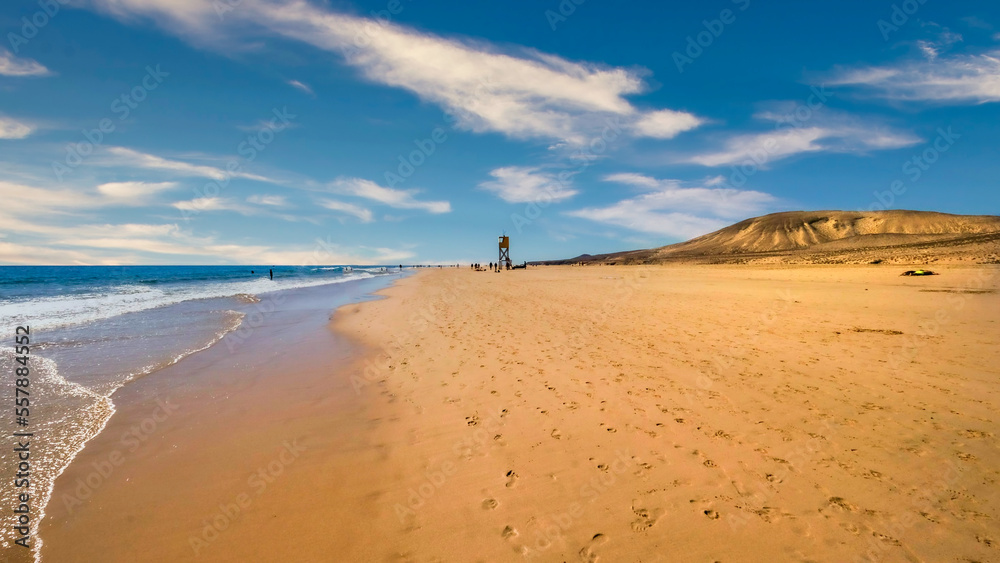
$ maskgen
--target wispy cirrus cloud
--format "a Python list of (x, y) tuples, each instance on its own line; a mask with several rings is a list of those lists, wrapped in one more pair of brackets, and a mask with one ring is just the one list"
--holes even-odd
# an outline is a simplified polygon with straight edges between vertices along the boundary
[[(267, 216), (291, 222), (306, 221), (315, 222), (314, 218), (309, 216), (278, 212), (275, 208), (285, 206), (286, 204), (277, 205), (272, 198), (259, 199), (251, 196), (244, 201), (230, 197), (212, 196), (214, 197), (201, 197), (189, 200), (175, 202), (170, 205), (183, 212), (185, 217), (189, 217), (193, 214), (204, 212), (232, 212), (247, 216)], [(261, 203), (261, 201), (270, 201), (273, 203)]]
[(639, 110), (625, 98), (647, 90), (640, 71), (585, 62), (575, 62), (527, 48), (504, 48), (481, 41), (442, 37), (392, 23), (338, 13), (302, 0), (243, 0), (238, 9), (227, 12), (221, 32), (211, 3), (134, 0), (89, 0), (92, 6), (126, 21), (145, 16), (196, 43), (221, 49), (220, 41), (247, 41), (251, 32), (276, 35), (342, 54), (346, 63), (356, 68), (370, 81), (410, 91), (423, 100), (437, 104), (453, 115), (460, 126), (476, 132), (498, 132), (513, 138), (551, 140), (577, 146), (584, 144), (602, 130), (606, 117), (618, 117), (634, 135), (667, 139), (698, 126), (703, 121), (689, 113), (675, 110)]
[[(43, 188), (16, 182), (11, 182), (0, 180), (0, 200), (4, 203), (0, 208), (0, 217), (3, 229), (11, 229), (11, 223), (16, 221), (20, 225), (24, 226), (18, 218), (38, 213), (44, 216), (64, 213), (74, 210), (98, 208), (102, 205), (101, 199), (83, 190), (66, 188)], [(30, 221), (25, 221), (27, 229), (31, 230)]]
[(288, 205), (287, 199), (285, 196), (273, 195), (256, 195), (248, 196), (247, 201), (252, 204), (280, 207)]
[(22, 139), (29, 136), (35, 131), (35, 127), (29, 124), (10, 118), (0, 116), (0, 139)]
[(416, 190), (402, 190), (384, 187), (372, 181), (359, 178), (339, 178), (330, 183), (330, 186), (335, 192), (371, 200), (398, 209), (417, 209), (436, 214), (448, 213), (452, 210), (449, 201), (425, 201), (416, 199), (415, 195), (420, 192)]
[(118, 202), (136, 205), (145, 204), (155, 195), (161, 192), (173, 189), (179, 185), (175, 182), (154, 182), (130, 181), (128, 182), (117, 182), (105, 183), (97, 186), (97, 191), (101, 194)]
[(289, 80), (285, 82), (291, 86), (297, 89), (310, 95), (311, 96), (315, 96), (314, 92), (311, 87), (300, 81), (296, 80)]
[[(633, 173), (622, 173), (605, 176), (604, 181), (626, 184), (646, 191), (640, 195), (622, 200), (604, 207), (593, 207), (567, 212), (566, 215), (625, 228), (636, 231), (679, 239), (692, 238), (721, 228), (734, 220), (757, 214), (777, 202), (776, 198), (765, 192), (707, 187), (703, 185), (690, 186), (678, 180), (660, 179)], [(716, 185), (710, 181), (703, 184)]]
[(171, 205), (180, 211), (197, 212), (222, 211), (232, 211), (247, 215), (254, 213), (250, 207), (234, 199), (218, 197), (202, 197), (189, 200), (176, 202)]
[[(0, 263), (25, 264), (99, 264), (176, 263), (237, 264), (260, 263), (285, 264), (328, 263), (377, 264), (394, 263), (411, 259), (414, 255), (409, 249), (363, 248), (347, 249), (328, 240), (321, 243), (274, 246), (263, 244), (237, 244), (212, 235), (192, 231), (173, 223), (120, 223), (95, 221), (93, 212), (105, 206), (120, 204), (122, 198), (131, 199), (135, 193), (124, 183), (103, 184), (93, 191), (65, 188), (46, 188), (0, 181), (0, 198), (6, 202), (0, 209)], [(200, 205), (218, 210), (229, 209), (231, 201), (198, 201)]]
[(328, 199), (320, 199), (318, 204), (327, 209), (343, 213), (357, 218), (364, 223), (369, 223), (374, 220), (373, 213), (369, 209), (346, 202)]
[(479, 188), (492, 193), (509, 203), (524, 203), (542, 201), (562, 201), (575, 195), (579, 192), (570, 186), (566, 175), (561, 180), (559, 174), (543, 170), (537, 167), (508, 166), (495, 169), (489, 173), (495, 179), (479, 184)]
[(936, 46), (928, 44), (922, 47), (925, 59), (906, 61), (891, 65), (839, 69), (833, 73), (829, 81), (829, 85), (851, 86), (858, 87), (874, 96), (896, 101), (915, 101), (964, 104), (979, 104), (1000, 101), (1000, 48), (977, 54), (957, 54), (942, 56)]
[(760, 132), (736, 134), (719, 140), (722, 149), (711, 149), (674, 158), (675, 162), (696, 164), (711, 167), (742, 164), (750, 162), (759, 167), (766, 167), (772, 163), (798, 154), (825, 152), (854, 153), (901, 148), (919, 143), (922, 139), (911, 133), (898, 130), (877, 121), (837, 112), (828, 108), (816, 113), (808, 121), (789, 120), (789, 108), (794, 109), (790, 103), (773, 104), (771, 109), (759, 112), (754, 117), (763, 122), (773, 124), (773, 129)]
[(26, 77), (45, 76), (51, 74), (47, 68), (34, 60), (17, 57), (4, 48), (0, 47), (0, 76)]
[(123, 147), (108, 147), (106, 151), (110, 157), (97, 160), (96, 164), (107, 166), (154, 170), (169, 172), (178, 176), (206, 178), (216, 180), (225, 180), (229, 178), (240, 178), (271, 183), (278, 183), (277, 181), (266, 177), (238, 170), (229, 170), (206, 165), (196, 164), (174, 159), (169, 159)]

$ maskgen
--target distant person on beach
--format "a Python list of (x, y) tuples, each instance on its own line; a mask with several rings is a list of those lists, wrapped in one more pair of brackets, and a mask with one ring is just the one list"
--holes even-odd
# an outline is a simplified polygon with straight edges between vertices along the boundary
[(269, 270), (270, 275), (270, 279), (273, 280), (273, 269)]

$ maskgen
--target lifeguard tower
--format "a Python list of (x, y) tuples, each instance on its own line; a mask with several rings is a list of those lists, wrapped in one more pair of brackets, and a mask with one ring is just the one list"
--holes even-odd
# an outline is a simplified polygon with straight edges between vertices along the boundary
[(499, 258), (498, 263), (502, 266), (506, 266), (507, 269), (510, 269), (512, 264), (509, 253), (509, 237), (505, 235), (499, 237), (498, 246), (499, 244)]

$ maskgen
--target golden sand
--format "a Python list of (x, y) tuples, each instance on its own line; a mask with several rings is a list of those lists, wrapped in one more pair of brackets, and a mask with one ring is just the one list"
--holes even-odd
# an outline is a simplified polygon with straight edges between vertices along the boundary
[[(496, 274), (451, 269), (421, 272), (384, 292), (389, 298), (340, 309), (332, 327), (367, 346), (368, 354), (347, 370), (337, 366), (317, 340), (313, 354), (290, 354), (272, 362), (180, 362), (192, 381), (182, 390), (151, 377), (133, 387), (116, 417), (57, 483), (50, 517), (41, 526), (49, 561), (87, 560), (324, 561), (988, 561), (1000, 559), (1000, 386), (1000, 267), (941, 267), (942, 276), (899, 278), (899, 267), (700, 267), (545, 267)], [(117, 446), (121, 433), (151, 412), (162, 393), (171, 393), (180, 413), (167, 419), (80, 507), (67, 512), (59, 497)], [(208, 540), (203, 532), (243, 495), (250, 501)], [(249, 387), (224, 376), (237, 370), (255, 375)]]

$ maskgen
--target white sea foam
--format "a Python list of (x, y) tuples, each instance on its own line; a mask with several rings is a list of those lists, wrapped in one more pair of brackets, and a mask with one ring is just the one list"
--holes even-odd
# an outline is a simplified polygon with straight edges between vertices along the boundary
[(232, 297), (242, 294), (254, 296), (275, 291), (340, 283), (372, 277), (373, 273), (360, 271), (342, 277), (317, 279), (301, 278), (278, 280), (262, 278), (244, 281), (231, 281), (184, 283), (159, 286), (149, 286), (137, 284), (116, 286), (108, 293), (90, 293), (65, 296), (20, 299), (0, 303), (0, 326), (15, 326), (29, 321), (33, 329), (48, 329), (76, 325), (114, 317), (123, 314), (145, 310), (197, 299)]
[[(121, 377), (114, 378), (115, 383), (98, 391), (66, 379), (53, 360), (34, 355), (30, 358), (33, 380), (33, 392), (42, 387), (50, 405), (46, 412), (51, 418), (42, 421), (36, 431), (41, 430), (47, 438), (38, 445), (32, 444), (32, 482), (36, 497), (33, 503), (34, 516), (30, 525), (31, 535), (34, 539), (32, 551), (36, 563), (40, 562), (43, 542), (37, 531), (45, 515), (45, 510), (52, 497), (55, 482), (89, 441), (101, 433), (116, 410), (111, 397), (114, 392), (129, 381), (176, 363), (186, 357), (210, 347), (239, 326), (245, 314), (228, 311), (219, 330), (210, 339), (161, 362), (144, 366)], [(13, 536), (8, 526), (0, 529), (0, 547), (13, 549)], [(13, 364), (14, 354), (9, 350), (0, 350), (0, 365)], [(6, 497), (14, 491), (6, 491), (8, 483), (0, 488)], [(77, 409), (70, 406), (79, 403)], [(5, 452), (0, 459), (7, 457)]]

